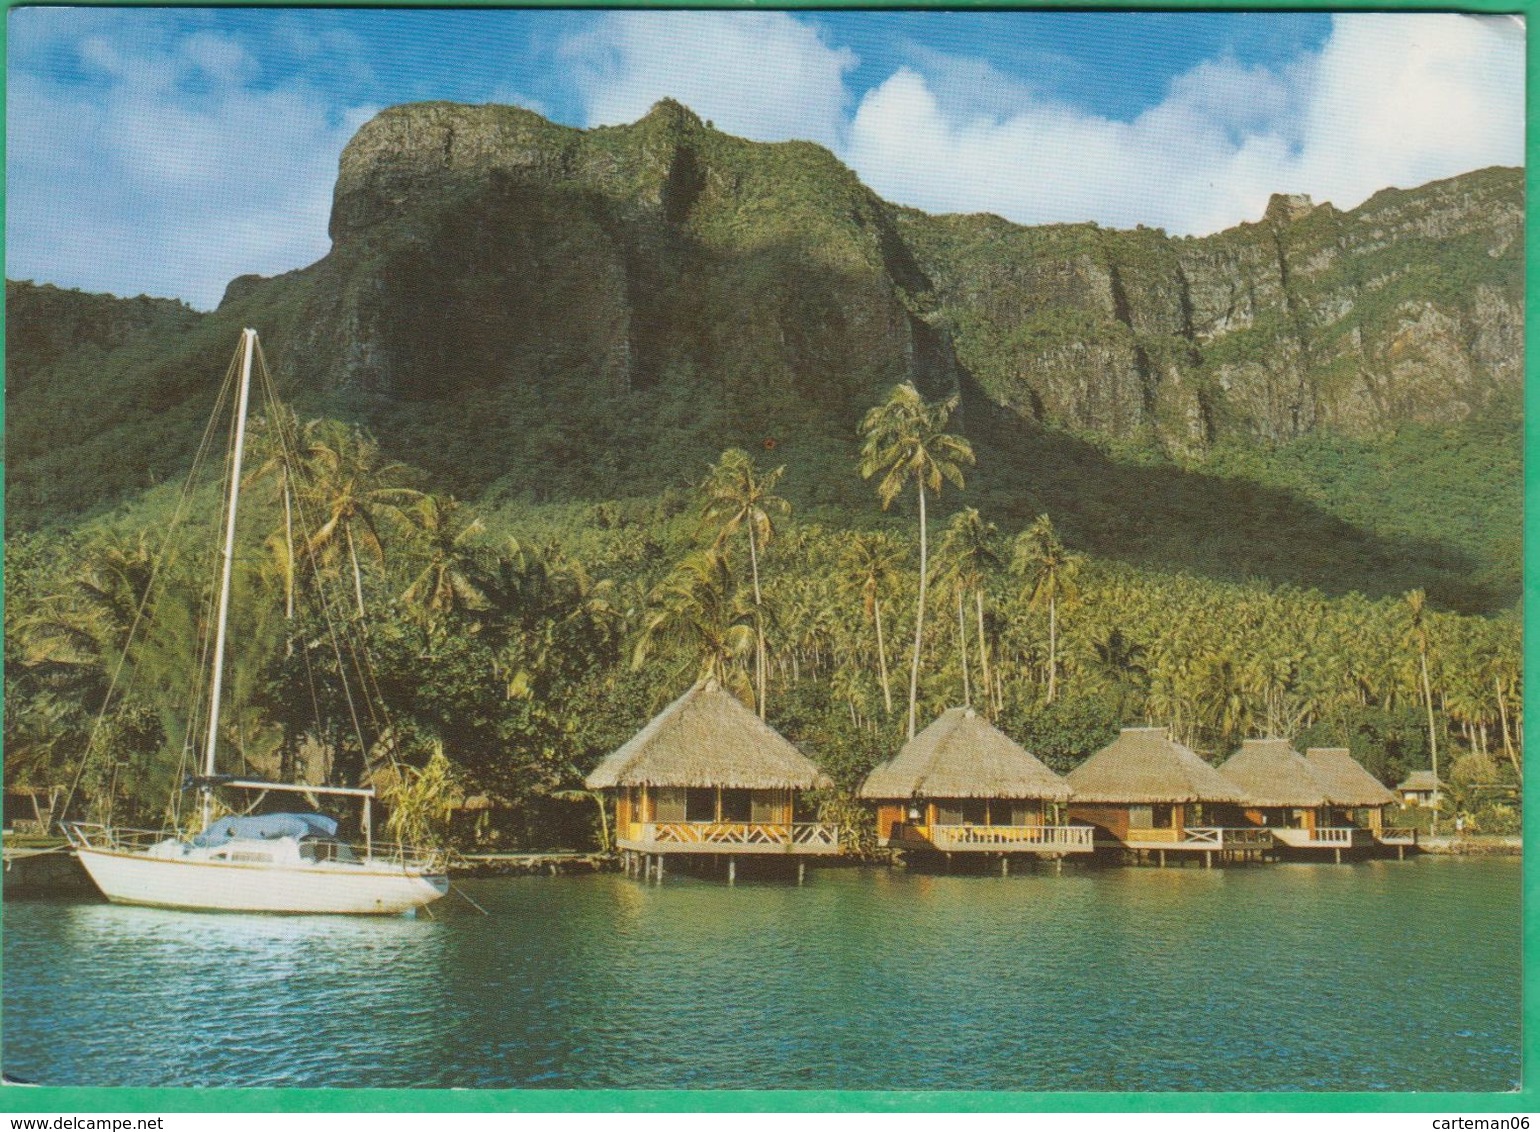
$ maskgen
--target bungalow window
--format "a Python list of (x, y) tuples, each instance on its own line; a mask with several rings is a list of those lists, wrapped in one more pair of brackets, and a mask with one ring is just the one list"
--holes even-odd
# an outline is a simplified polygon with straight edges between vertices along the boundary
[(941, 826), (963, 825), (964, 816), (962, 808), (954, 803), (936, 803), (936, 825)]
[(961, 815), (963, 824), (974, 825), (988, 825), (988, 804), (986, 799), (965, 799), (960, 802)]
[(1156, 804), (1151, 806), (1153, 828), (1164, 829), (1173, 828), (1173, 806), (1169, 804)]
[(654, 822), (675, 822), (687, 820), (686, 813), (686, 789), (675, 787), (659, 787), (654, 792)]
[(783, 800), (778, 792), (766, 791), (757, 791), (752, 793), (751, 806), (751, 822), (763, 824), (777, 824), (784, 821)]
[(1128, 810), (1128, 824), (1130, 829), (1149, 829), (1154, 828), (1153, 813), (1153, 807), (1148, 805), (1131, 805)]
[(709, 787), (689, 787), (686, 791), (684, 820), (690, 822), (711, 822), (716, 820), (716, 789)]
[(1036, 824), (1040, 824), (1040, 809), (1029, 802), (1018, 800), (997, 800), (992, 807), (992, 816), (995, 824), (1006, 824), (1019, 827)]
[(748, 789), (734, 788), (724, 788), (721, 793), (721, 820), (725, 822), (746, 823), (752, 820), (752, 808), (751, 793)]

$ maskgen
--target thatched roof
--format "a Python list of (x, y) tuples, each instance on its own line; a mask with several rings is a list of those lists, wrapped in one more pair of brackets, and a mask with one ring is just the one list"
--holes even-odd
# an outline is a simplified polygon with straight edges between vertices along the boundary
[(1331, 804), (1346, 807), (1387, 805), (1397, 801), (1396, 797), (1353, 758), (1348, 748), (1311, 748), (1306, 753), (1306, 759), (1324, 785)]
[(701, 681), (667, 707), (621, 748), (606, 757), (584, 781), (589, 789), (635, 786), (721, 787), (759, 789), (810, 789), (830, 783), (811, 761), (714, 680)]
[(949, 709), (907, 743), (894, 758), (876, 767), (863, 783), (858, 796), (868, 799), (950, 798), (987, 798), (1067, 800), (1072, 795), (1067, 782), (969, 707)]
[(1184, 746), (1170, 739), (1165, 728), (1124, 728), (1118, 738), (1066, 775), (1077, 802), (1120, 804), (1179, 803), (1183, 802), (1240, 803), (1248, 801), (1244, 791)]
[(1328, 804), (1329, 799), (1323, 784), (1307, 760), (1282, 739), (1244, 740), (1240, 749), (1218, 768), (1219, 772), (1242, 789), (1256, 807), (1315, 808)]
[(1437, 779), (1431, 770), (1421, 770), (1411, 772), (1407, 775), (1406, 779), (1396, 787), (1397, 790), (1406, 791), (1433, 791), (1437, 787), (1443, 787), (1442, 781)]

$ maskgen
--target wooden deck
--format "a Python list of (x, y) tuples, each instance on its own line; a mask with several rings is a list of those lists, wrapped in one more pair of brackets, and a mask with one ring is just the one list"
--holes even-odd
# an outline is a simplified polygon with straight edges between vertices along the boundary
[(895, 848), (928, 848), (947, 853), (1029, 853), (1053, 855), (1081, 852), (1088, 853), (1093, 850), (1093, 829), (1089, 826), (1030, 825), (1026, 826), (986, 825), (937, 825), (928, 827), (906, 824), (895, 829), (887, 844)]
[(1376, 841), (1370, 830), (1353, 827), (1318, 827), (1314, 830), (1304, 829), (1271, 828), (1270, 832), (1281, 846), (1293, 849), (1343, 850), (1368, 847)]
[(839, 853), (838, 826), (831, 823), (691, 822), (628, 823), (616, 839), (619, 849), (649, 854), (690, 853), (735, 854), (830, 855)]
[(1132, 829), (1122, 841), (1102, 841), (1099, 845), (1144, 851), (1217, 852), (1262, 852), (1275, 847), (1271, 830), (1255, 827), (1184, 827), (1180, 829)]

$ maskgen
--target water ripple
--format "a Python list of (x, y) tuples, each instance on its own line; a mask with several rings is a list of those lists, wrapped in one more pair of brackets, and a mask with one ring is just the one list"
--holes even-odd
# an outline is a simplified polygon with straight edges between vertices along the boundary
[(659, 888), (615, 876), (509, 879), (470, 886), (490, 917), (451, 911), (436, 920), (191, 915), (90, 903), (13, 902), (4, 909), (3, 1060), (8, 1073), (51, 1085), (1118, 1090), (1503, 1090), (1519, 1077), (1519, 863), (1423, 859), (1418, 862), (1224, 869), (1022, 870), (1008, 878), (929, 876), (882, 870), (833, 870), (812, 874), (806, 887), (770, 881), (724, 885), (676, 875)]

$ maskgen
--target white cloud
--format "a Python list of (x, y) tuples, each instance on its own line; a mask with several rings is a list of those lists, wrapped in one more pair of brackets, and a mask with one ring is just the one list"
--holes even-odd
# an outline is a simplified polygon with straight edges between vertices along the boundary
[[(1047, 85), (911, 44), (907, 60), (856, 102), (849, 87), (859, 60), (813, 24), (787, 12), (635, 11), (594, 14), (590, 28), (545, 55), (577, 92), (584, 123), (634, 122), (659, 98), (674, 97), (729, 132), (761, 140), (808, 139), (829, 146), (887, 199), (936, 211), (993, 211), (1022, 223), (1093, 220), (1112, 226), (1157, 225), (1178, 233), (1202, 233), (1260, 217), (1270, 192), (1304, 192), (1347, 209), (1388, 184), (1408, 187), (1485, 165), (1523, 163), (1524, 28), (1516, 18), (1391, 13), (1339, 15), (1322, 50), (1274, 70), (1214, 59), (1172, 79), (1161, 102), (1126, 122), (1044, 98)], [(290, 271), (323, 255), (337, 155), (373, 109), (328, 91), (368, 89), (370, 98), (399, 98), (406, 76), (384, 67), (365, 39), (344, 27), (276, 13), (263, 38), (244, 39), (191, 10), (184, 21), (147, 20), (136, 10), (33, 8), (11, 13), (7, 113), (7, 275), (124, 294), (167, 294), (212, 307), (235, 274)], [(530, 67), (497, 74), (484, 97), (543, 109), (566, 102), (558, 80)]]
[(784, 13), (683, 11), (673, 12), (633, 11), (608, 14), (595, 29), (568, 42), (562, 54), (571, 62), (589, 126), (635, 122), (660, 98), (673, 97), (728, 132), (760, 140), (804, 139), (835, 147), (838, 142), (847, 98), (843, 75), (857, 63), (849, 49), (831, 47), (812, 26)]
[(1320, 196), (1353, 202), (1386, 185), (1410, 186), (1486, 164), (1524, 164), (1524, 28), (1515, 17), (1359, 14), (1336, 16), (1332, 36), (1321, 55), (1305, 129), (1306, 145), (1298, 165), (1299, 181)]
[[(1129, 123), (1112, 120), (1025, 95), (1008, 114), (986, 114), (944, 96), (958, 75), (901, 69), (866, 95), (856, 113), (843, 154), (874, 189), (889, 198), (935, 211), (992, 211), (1023, 223), (1093, 220), (1115, 226), (1156, 225), (1178, 233), (1203, 233), (1259, 217), (1272, 191), (1305, 192), (1348, 209), (1386, 185), (1411, 186), (1485, 165), (1523, 163), (1523, 28), (1511, 21), (1444, 15), (1338, 15), (1323, 51), (1277, 73), (1222, 59), (1205, 63), (1172, 81), (1165, 99)], [(964, 62), (958, 72), (976, 76), (977, 63)]]
[(31, 278), (115, 293), (175, 295), (205, 309), (217, 304), (229, 279), (246, 272), (277, 273), (312, 261), (327, 251), (326, 226), (338, 155), (362, 116), (358, 110), (334, 113), (302, 83), (264, 87), (259, 62), (236, 39), (197, 30), (169, 44), (152, 45), (126, 37), (80, 39), (76, 60), (88, 81), (63, 82), (50, 74), (12, 69), (8, 78), (8, 192), (6, 273), (10, 278)]

